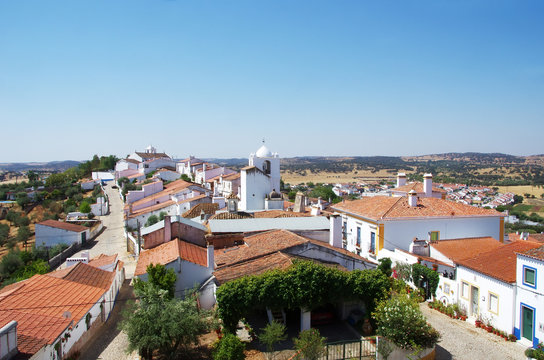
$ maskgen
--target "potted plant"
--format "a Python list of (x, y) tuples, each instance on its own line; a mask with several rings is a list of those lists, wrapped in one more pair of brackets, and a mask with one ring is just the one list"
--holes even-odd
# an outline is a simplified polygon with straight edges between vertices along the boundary
[(516, 336), (512, 334), (511, 333), (508, 337), (508, 339), (512, 342), (516, 342), (517, 340)]

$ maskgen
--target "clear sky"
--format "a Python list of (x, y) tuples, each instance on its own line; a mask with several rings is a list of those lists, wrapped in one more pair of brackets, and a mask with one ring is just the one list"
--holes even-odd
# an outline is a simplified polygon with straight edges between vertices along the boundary
[(158, 0), (0, 0), (0, 142), (3, 146), (0, 162), (88, 159), (95, 153), (123, 156), (150, 144), (177, 157), (246, 157), (257, 149), (263, 136), (269, 148), (283, 156), (324, 155), (410, 155), (449, 152), (501, 152), (519, 155), (544, 154), (544, 1), (450, 0), (377, 1), (219, 0), (172, 1)]

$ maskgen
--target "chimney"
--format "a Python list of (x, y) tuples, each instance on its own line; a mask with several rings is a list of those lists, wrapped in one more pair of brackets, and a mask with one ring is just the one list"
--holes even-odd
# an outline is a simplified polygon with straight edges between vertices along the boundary
[(416, 207), (417, 205), (417, 195), (416, 191), (412, 190), (408, 193), (408, 203), (410, 207)]
[(214, 267), (214, 246), (209, 244), (207, 246), (207, 267), (212, 269), (213, 271)]
[(396, 187), (398, 188), (402, 186), (406, 185), (406, 174), (404, 173), (400, 173), (400, 171), (397, 175), (397, 185)]
[(170, 215), (166, 215), (164, 219), (164, 243), (169, 242), (171, 239), (171, 219)]
[(428, 173), (426, 174), (424, 174), (424, 180), (423, 184), (425, 195), (425, 197), (432, 197), (432, 174)]
[(338, 248), (342, 248), (342, 219), (340, 215), (336, 213), (330, 216), (330, 229), (329, 244), (334, 247)]

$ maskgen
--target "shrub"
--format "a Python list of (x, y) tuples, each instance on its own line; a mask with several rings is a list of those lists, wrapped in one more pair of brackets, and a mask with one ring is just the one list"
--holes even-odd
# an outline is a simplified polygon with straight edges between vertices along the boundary
[(19, 250), (10, 250), (0, 261), (0, 275), (4, 278), (8, 277), (20, 268), (24, 266), (23, 261), (19, 255)]
[(260, 342), (266, 346), (267, 352), (272, 353), (274, 350), (274, 345), (279, 342), (286, 340), (287, 336), (285, 333), (286, 329), (285, 325), (275, 321), (274, 321), (264, 327), (259, 337)]
[(373, 314), (378, 326), (377, 332), (401, 348), (409, 350), (414, 350), (418, 348), (428, 348), (433, 346), (438, 342), (440, 335), (437, 331), (428, 324), (417, 303), (404, 294), (394, 295), (390, 300), (383, 300), (379, 302), (376, 310)]
[(298, 338), (293, 339), (295, 345), (295, 349), (299, 351), (297, 358), (307, 360), (317, 360), (324, 354), (325, 350), (325, 338), (320, 336), (319, 330), (313, 328), (299, 332)]
[(149, 226), (156, 224), (159, 220), (157, 216), (155, 215), (151, 215), (148, 219), (145, 225), (146, 227)]
[(532, 358), (538, 360), (544, 360), (544, 345), (541, 341), (536, 347), (537, 348), (528, 348), (525, 350), (525, 354), (528, 358)]
[(0, 245), (3, 245), (7, 240), (9, 236), (10, 230), (10, 226), (6, 224), (0, 224)]
[(245, 343), (244, 345), (237, 336), (229, 333), (227, 333), (219, 342), (214, 350), (213, 355), (213, 360), (241, 360), (245, 359), (244, 351), (245, 347)]
[(24, 242), (28, 240), (31, 234), (30, 230), (28, 226), (20, 226), (18, 230), (16, 239), (17, 239), (18, 242)]
[(21, 216), (17, 219), (16, 224), (16, 226), (20, 227), (23, 226), (28, 226), (30, 223), (30, 219), (26, 216)]
[(436, 295), (436, 290), (438, 286), (439, 280), (439, 274), (435, 271), (426, 267), (426, 266), (416, 263), (412, 265), (412, 278), (415, 285), (421, 288), (421, 282), (426, 281), (429, 287), (430, 295)]
[(91, 212), (91, 208), (88, 202), (84, 201), (80, 204), (80, 206), (79, 208), (80, 212), (87, 214)]
[(379, 262), (378, 269), (384, 273), (387, 277), (390, 277), (392, 273), (392, 267), (391, 269), (392, 261), (390, 258), (386, 257), (379, 260)]
[(160, 221), (164, 220), (165, 216), (167, 216), (167, 212), (163, 211), (161, 211), (159, 215), (159, 219)]
[(60, 253), (69, 247), (70, 246), (64, 243), (60, 243), (50, 248), (49, 255), (50, 258), (52, 258)]

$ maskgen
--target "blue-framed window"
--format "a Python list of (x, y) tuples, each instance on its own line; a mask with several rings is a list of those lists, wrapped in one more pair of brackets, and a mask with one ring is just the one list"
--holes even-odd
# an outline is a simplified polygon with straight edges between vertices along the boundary
[(523, 280), (523, 284), (526, 286), (536, 289), (537, 281), (537, 269), (526, 265), (523, 265), (522, 270)]

